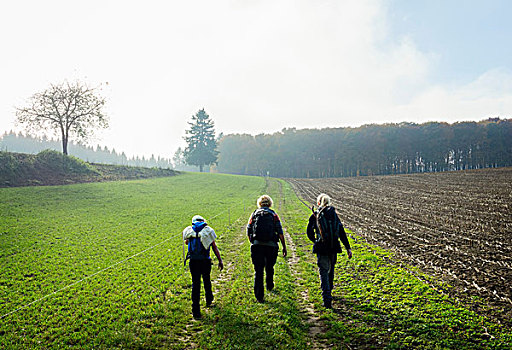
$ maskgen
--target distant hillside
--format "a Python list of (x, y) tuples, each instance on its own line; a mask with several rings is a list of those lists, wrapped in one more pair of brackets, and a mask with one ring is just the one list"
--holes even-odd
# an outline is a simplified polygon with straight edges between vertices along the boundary
[(88, 163), (72, 156), (66, 156), (59, 152), (51, 150), (45, 150), (36, 155), (28, 154), (4, 152), (0, 152), (0, 187), (32, 186), (39, 185), (56, 185), (91, 182), (137, 179), (178, 175), (176, 171), (169, 169), (136, 167), (128, 166)]
[[(106, 146), (102, 148), (99, 145), (95, 148), (72, 142), (69, 142), (68, 147), (69, 154), (91, 163), (111, 164), (133, 166), (152, 168), (154, 167), (163, 168), (173, 168), (172, 163), (170, 159), (152, 156), (149, 158), (141, 157), (128, 157), (124, 152), (119, 153), (114, 149), (110, 150)], [(34, 137), (20, 133), (18, 134), (11, 132), (0, 135), (0, 150), (10, 152), (36, 154), (47, 149), (58, 151), (62, 151), (62, 145), (60, 141), (51, 139)]]

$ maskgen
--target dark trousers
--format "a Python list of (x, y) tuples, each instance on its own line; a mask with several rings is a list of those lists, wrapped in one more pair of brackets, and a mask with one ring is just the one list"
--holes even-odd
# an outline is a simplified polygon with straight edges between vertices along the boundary
[(251, 256), (255, 271), (254, 288), (254, 292), (255, 296), (258, 301), (263, 301), (264, 295), (263, 275), (265, 270), (266, 278), (266, 285), (268, 290), (272, 290), (274, 286), (273, 278), (274, 272), (274, 266), (276, 262), (278, 253), (278, 248), (276, 247), (261, 245), (251, 245)]
[(331, 292), (333, 288), (334, 274), (335, 266), (337, 259), (337, 255), (335, 252), (334, 254), (324, 255), (317, 254), (317, 264), (319, 268), (319, 271), (321, 283), (322, 294), (324, 305), (330, 305), (332, 301), (332, 297)]
[(200, 300), (201, 278), (203, 279), (205, 294), (206, 303), (209, 304), (213, 301), (213, 297), (211, 281), (210, 277), (211, 269), (211, 259), (200, 259), (198, 260), (190, 260), (189, 265), (190, 270), (192, 277), (192, 310), (193, 314), (200, 314)]

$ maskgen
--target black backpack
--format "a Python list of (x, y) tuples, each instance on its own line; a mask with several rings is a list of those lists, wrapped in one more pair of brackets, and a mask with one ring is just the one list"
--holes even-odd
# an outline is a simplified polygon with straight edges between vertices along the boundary
[(253, 214), (253, 233), (252, 240), (265, 241), (273, 241), (277, 242), (277, 236), (275, 232), (274, 213), (270, 209), (266, 208), (258, 208)]
[(326, 206), (316, 214), (317, 221), (317, 225), (320, 232), (320, 236), (319, 241), (323, 243), (326, 248), (334, 248), (337, 241), (339, 237), (340, 227), (339, 223), (336, 219), (336, 214), (332, 215), (328, 218), (326, 214), (327, 208)]

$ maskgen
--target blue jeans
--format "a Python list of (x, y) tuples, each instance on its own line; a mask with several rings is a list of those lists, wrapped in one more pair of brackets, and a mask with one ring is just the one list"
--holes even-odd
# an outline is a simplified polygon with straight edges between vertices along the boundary
[(337, 255), (335, 252), (334, 254), (324, 255), (317, 254), (317, 264), (319, 268), (319, 271), (321, 283), (322, 294), (324, 305), (330, 305), (332, 301), (332, 297), (331, 292), (333, 288), (334, 274), (335, 266), (337, 259)]

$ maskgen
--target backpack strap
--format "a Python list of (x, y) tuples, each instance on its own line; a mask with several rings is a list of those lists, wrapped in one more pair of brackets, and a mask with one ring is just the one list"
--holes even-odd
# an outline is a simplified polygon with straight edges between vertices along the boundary
[[(186, 256), (184, 260), (184, 267), (186, 264), (187, 260), (191, 258), (190, 251), (191, 250), (187, 250), (187, 252)], [(196, 236), (192, 238), (199, 238), (198, 235), (198, 234), (202, 229), (198, 232), (197, 233), (194, 229), (195, 235)], [(190, 245), (190, 242), (189, 243)]]
[(188, 259), (190, 259), (190, 252), (187, 248), (187, 253), (185, 258), (184, 261), (184, 266), (185, 266)]

